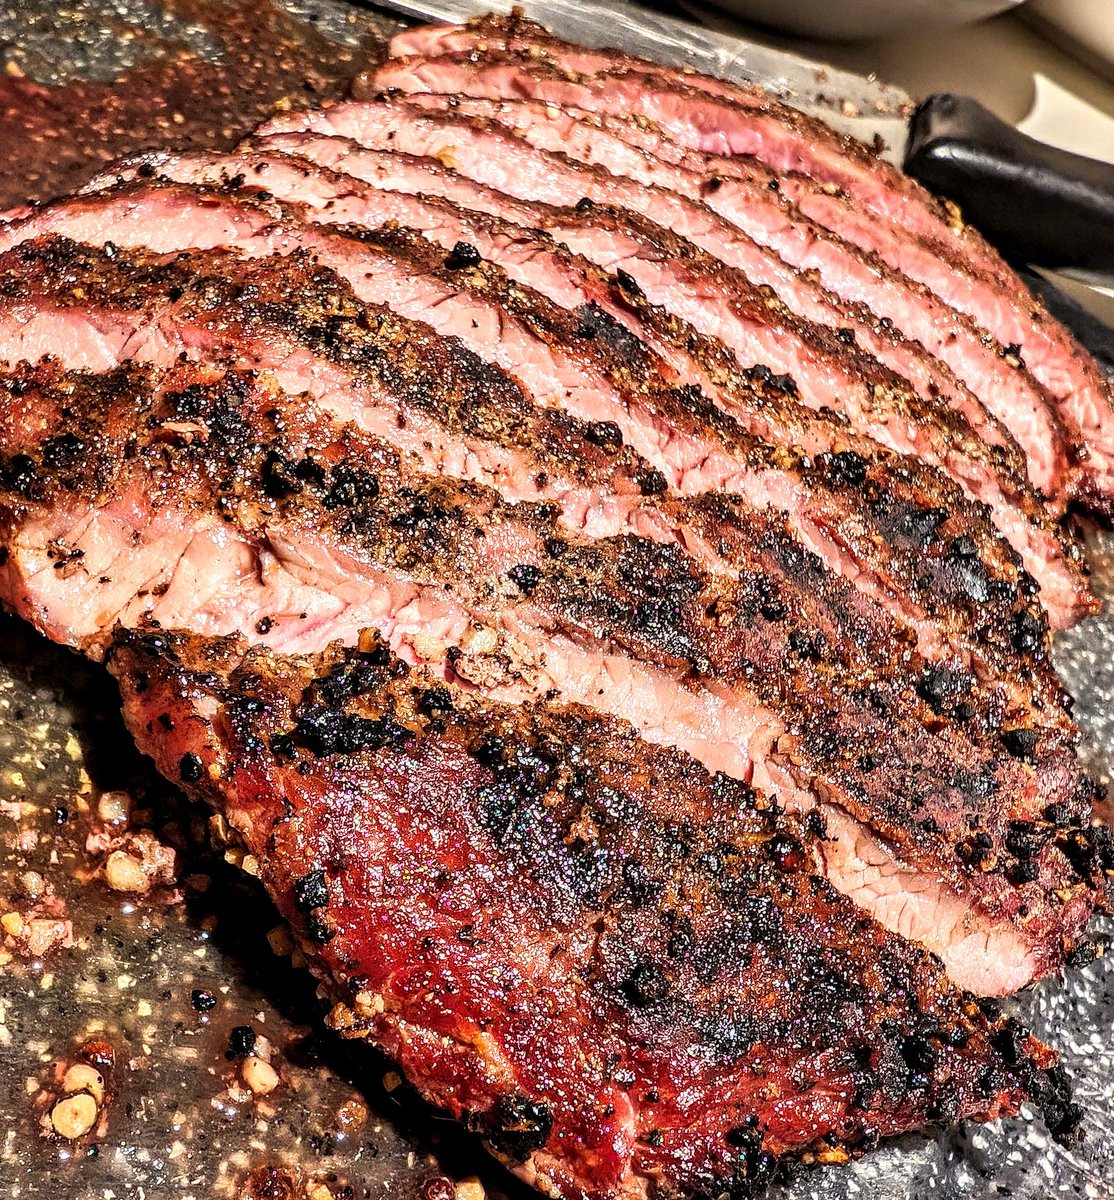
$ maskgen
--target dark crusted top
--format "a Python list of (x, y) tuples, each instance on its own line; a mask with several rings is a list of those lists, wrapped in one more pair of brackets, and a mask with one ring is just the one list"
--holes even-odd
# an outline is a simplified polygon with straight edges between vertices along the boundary
[(369, 1037), (394, 1054), (421, 1092), (482, 1132), (499, 1154), (573, 1195), (747, 1194), (770, 1178), (781, 1155), (828, 1163), (918, 1123), (1013, 1111), (1026, 1092), (1046, 1101), (1055, 1126), (1076, 1120), (1044, 1048), (1021, 1030), (953, 991), (931, 958), (881, 930), (817, 877), (813, 839), (800, 825), (762, 809), (745, 784), (697, 771), (685, 756), (643, 744), (628, 727), (573, 709), (495, 706), (421, 671), (403, 669), (374, 639), (307, 660), (285, 659), (235, 643), (142, 633), (121, 635), (112, 658), (130, 727), (164, 772), (222, 811), (260, 865), (262, 878), (340, 1002), (330, 1020), (345, 1035)]

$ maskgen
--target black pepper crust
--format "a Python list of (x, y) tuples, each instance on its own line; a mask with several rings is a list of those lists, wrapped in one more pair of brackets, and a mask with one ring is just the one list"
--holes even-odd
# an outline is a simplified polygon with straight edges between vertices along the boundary
[[(419, 236), (404, 230), (352, 231), (367, 249), (405, 258), (410, 268), (442, 279), (448, 289), (470, 291), (524, 322), (548, 353), (559, 353), (575, 372), (579, 363), (603, 372), (626, 409), (648, 414), (650, 420), (690, 433), (776, 485), (782, 474), (808, 494), (811, 519), (825, 539), (878, 582), (877, 595), (899, 596), (969, 660), (976, 673), (1004, 681), (1014, 705), (1024, 705), (1037, 683), (1036, 704), (1051, 718), (1064, 701), (1043, 642), (1020, 655), (1012, 633), (1018, 615), (1032, 609), (1032, 583), (980, 504), (972, 504), (938, 472), (912, 459), (889, 455), (859, 438), (840, 441), (857, 449), (822, 453), (814, 458), (794, 446), (792, 422), (803, 418), (798, 404), (777, 446), (752, 435), (694, 386), (680, 384), (642, 344), (603, 312), (568, 314), (484, 263), (468, 268), (445, 268), (443, 254)], [(305, 343), (340, 366), (384, 382), (421, 410), (420, 396), (429, 390), (428, 361), (445, 360), (435, 337), (402, 337), (407, 326), (355, 301), (347, 287), (322, 268), (294, 308), (289, 294), (274, 299), (274, 287), (255, 279), (247, 291), (224, 278), (237, 273), (236, 261), (217, 255), (180, 256), (176, 264), (116, 250), (108, 264), (92, 250), (63, 242), (26, 244), (10, 252), (8, 276), (11, 298), (42, 288), (57, 302), (77, 307), (91, 295), (111, 293), (122, 308), (155, 310), (169, 299), (179, 319), (201, 313), (210, 332), (230, 334), (233, 319), (261, 337), (276, 331)], [(788, 401), (782, 389), (759, 376), (746, 382), (735, 373), (730, 384), (736, 397), (777, 421), (762, 428), (785, 427)], [(466, 397), (499, 376), (455, 345), (449, 356), (462, 356), (453, 385), (439, 392), (441, 414), (448, 396)], [(79, 263), (100, 280), (73, 293), (72, 272)], [(529, 448), (539, 430), (529, 420), (518, 426), (517, 444)], [(953, 551), (960, 537), (974, 543), (974, 552), (962, 557)], [(849, 472), (841, 466), (849, 453), (859, 455), (861, 471)], [(513, 385), (503, 376), (496, 390), (513, 396)], [(70, 271), (57, 280), (60, 261), (70, 259)], [(225, 203), (249, 206), (239, 192)], [(517, 423), (513, 400), (504, 424)], [(217, 316), (218, 310), (232, 308), (244, 316)], [(646, 318), (663, 326), (667, 319), (646, 312)], [(406, 362), (393, 366), (396, 348)], [(698, 345), (690, 352), (707, 357)]]
[[(1023, 1030), (953, 989), (932, 958), (877, 926), (818, 876), (816, 838), (737, 781), (704, 773), (685, 755), (643, 743), (629, 726), (571, 707), (492, 704), (421, 669), (403, 670), (379, 641), (299, 660), (225, 640), (143, 631), (119, 633), (111, 658), (132, 732), (164, 770), (187, 750), (201, 757), (205, 774), (189, 791), (220, 810), (262, 865), (262, 878), (338, 1002), (329, 1021), (344, 1035), (370, 1038), (396, 1057), (420, 1092), (482, 1133), (498, 1154), (579, 1194), (601, 1197), (647, 1188), (653, 1196), (749, 1194), (776, 1174), (780, 1159), (838, 1162), (887, 1136), (924, 1123), (1011, 1112), (1026, 1095), (1049, 1104), (1050, 1120), (1064, 1132), (1078, 1118), (1048, 1051)], [(176, 717), (174, 733), (150, 732), (164, 710)]]
[[(490, 628), (511, 615), (522, 632), (521, 651), (498, 668), (466, 671), (457, 646), (449, 646), (448, 668), (484, 687), (543, 681), (547, 641), (557, 633), (599, 654), (625, 655), (673, 673), (665, 687), (729, 689), (733, 704), (777, 714), (793, 746), (765, 753), (809, 795), (824, 794), (885, 839), (903, 860), (944, 880), (993, 919), (1014, 923), (1049, 963), (1073, 951), (1111, 863), (1101, 829), (1089, 824), (1094, 787), (1080, 772), (1070, 744), (1056, 729), (1009, 726), (964, 671), (923, 662), (907, 645), (873, 635), (848, 593), (771, 520), (750, 514), (718, 494), (684, 502), (651, 496), (676, 525), (722, 545), (739, 573), (710, 574), (676, 544), (629, 536), (590, 540), (569, 530), (554, 504), (507, 503), (488, 488), (424, 474), (400, 453), (241, 373), (183, 367), (173, 381), (155, 381), (134, 369), (119, 376), (62, 376), (52, 394), (49, 370), (25, 372), (17, 388), (35, 416), (68, 414), (65, 454), (48, 435), (3, 468), (23, 480), (21, 500), (48, 506), (67, 492), (99, 503), (106, 496), (136, 494), (170, 512), (191, 511), (234, 527), (248, 545), (287, 544), (326, 549), (328, 559), (370, 588), (384, 578), (409, 580)], [(70, 550), (56, 560), (63, 571), (81, 571)], [(270, 632), (267, 608), (245, 631)], [(32, 380), (45, 374), (48, 405)]]

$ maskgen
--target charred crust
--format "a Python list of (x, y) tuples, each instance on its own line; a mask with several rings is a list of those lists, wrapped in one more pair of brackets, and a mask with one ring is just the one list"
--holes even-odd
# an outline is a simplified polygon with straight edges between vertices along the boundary
[(188, 752), (181, 757), (178, 766), (178, 776), (181, 781), (188, 784), (195, 784), (203, 778), (203, 764), (199, 755), (193, 752)]
[(519, 1092), (500, 1098), (484, 1125), (485, 1140), (500, 1154), (520, 1163), (548, 1143), (553, 1125), (553, 1118), (549, 1105), (540, 1100), (532, 1099)]
[(305, 914), (328, 905), (329, 901), (329, 893), (324, 869), (319, 868), (307, 873), (294, 881), (292, 894), (295, 908), (299, 912)]

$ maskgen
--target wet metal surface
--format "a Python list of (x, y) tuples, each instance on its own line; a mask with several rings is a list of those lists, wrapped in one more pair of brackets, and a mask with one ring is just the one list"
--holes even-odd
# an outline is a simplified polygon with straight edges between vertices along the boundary
[[(421, 1106), (367, 1047), (337, 1041), (319, 1029), (314, 982), (291, 958), (273, 912), (258, 886), (231, 861), (209, 821), (159, 782), (131, 746), (117, 715), (114, 686), (103, 672), (44, 642), (19, 622), (0, 616), (0, 1195), (18, 1200), (143, 1200), (219, 1196), (276, 1200), (390, 1197), (452, 1200), (452, 1183), (477, 1174), (488, 1191), (524, 1195), (466, 1134)], [(368, 11), (325, 0), (86, 0), (64, 7), (46, 0), (0, 0), (0, 209), (72, 188), (116, 154), (148, 145), (229, 145), (273, 108), (340, 94), (390, 24)], [(1069, 1151), (1051, 1144), (1039, 1120), (1022, 1119), (890, 1144), (855, 1165), (804, 1176), (783, 1196), (883, 1200), (1007, 1196), (1022, 1200), (1114, 1197), (1114, 956), (1011, 1000), (1041, 1036), (1061, 1050), (1087, 1114), (1083, 1142)], [(1061, 638), (1057, 654), (1088, 737), (1085, 753), (1097, 774), (1114, 762), (1114, 615), (1103, 615)], [(88, 1133), (69, 1142), (54, 1133), (50, 1115), (67, 1091), (68, 1068), (99, 1069), (104, 1093)], [(121, 851), (134, 862), (163, 865), (146, 895), (112, 890), (105, 867)], [(1094, 543), (1100, 591), (1114, 598), (1114, 538)], [(253, 1057), (277, 1077), (249, 1068), (245, 1048), (254, 1037)]]
[(278, 107), (300, 106), (342, 94), (358, 70), (375, 54), (392, 22), (367, 10), (330, 0), (77, 0), (64, 5), (45, 0), (0, 0), (0, 210), (73, 190), (113, 158), (146, 147), (229, 147)]

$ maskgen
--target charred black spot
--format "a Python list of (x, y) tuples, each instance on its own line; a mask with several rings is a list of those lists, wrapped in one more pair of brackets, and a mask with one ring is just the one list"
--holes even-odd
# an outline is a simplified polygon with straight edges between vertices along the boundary
[(973, 681), (967, 673), (959, 668), (942, 665), (930, 664), (925, 667), (919, 680), (916, 685), (916, 692), (937, 715), (942, 715), (946, 712), (953, 709), (957, 700), (971, 689)]
[(643, 863), (633, 860), (629, 860), (623, 864), (622, 873), (624, 889), (632, 904), (642, 906), (652, 902), (660, 893), (660, 886), (651, 878), (647, 869)]
[(1008, 851), (1019, 858), (1028, 858), (1035, 857), (1053, 836), (1053, 828), (1048, 825), (1038, 825), (1034, 822), (1016, 819), (1010, 821), (1008, 830), (1005, 836), (1004, 843)]
[(693, 946), (693, 938), (690, 928), (679, 928), (672, 933), (667, 944), (667, 953), (670, 958), (683, 959), (691, 953)]
[(522, 1160), (547, 1143), (552, 1127), (552, 1115), (547, 1104), (520, 1094), (514, 1094), (500, 1098), (491, 1115), (491, 1126), (486, 1138), (496, 1150), (515, 1160)]
[(435, 687), (423, 691), (418, 698), (417, 707), (426, 716), (433, 717), (450, 713), (454, 711), (453, 697), (447, 687)]
[(760, 604), (759, 611), (764, 618), (771, 622), (779, 622), (783, 620), (787, 617), (789, 610), (787, 605), (783, 602), (779, 600), (768, 600)]
[(307, 873), (295, 881), (293, 888), (294, 903), (297, 910), (304, 913), (326, 906), (329, 900), (329, 895), (324, 869), (316, 869)]
[(622, 989), (631, 1004), (641, 1008), (653, 1006), (665, 999), (669, 992), (669, 981), (657, 965), (651, 962), (644, 962), (635, 967), (624, 983)]
[(306, 924), (307, 936), (315, 943), (321, 945), (329, 943), (337, 936), (338, 930), (335, 918), (329, 913), (316, 910), (309, 914)]
[(575, 207), (576, 211), (583, 214), (594, 210), (594, 203), (590, 197), (583, 197), (576, 202)]
[(1006, 870), (1006, 877), (1011, 884), (1018, 886), (1033, 882), (1039, 878), (1040, 873), (1039, 864), (1034, 860), (1026, 859), (1010, 864)]
[(701, 1036), (701, 1040), (723, 1059), (736, 1059), (746, 1054), (755, 1043), (756, 1035), (754, 1021), (739, 1013), (721, 1010), (714, 1012), (703, 1012), (696, 1017), (695, 1024)]
[(36, 462), (27, 454), (15, 454), (5, 464), (0, 464), (0, 487), (6, 488), (31, 499), (37, 476)]
[(482, 260), (477, 248), (471, 244), (463, 241), (457, 241), (449, 255), (444, 259), (444, 266), (450, 270), (460, 270), (472, 268), (478, 265)]
[(804, 823), (807, 830), (812, 837), (818, 840), (824, 840), (827, 835), (827, 827), (823, 814), (817, 809), (811, 809), (805, 814)]
[(897, 526), (900, 533), (913, 544), (926, 550), (936, 538), (940, 527), (947, 518), (947, 511), (941, 508), (906, 508), (902, 513)]
[(938, 1096), (933, 1101), (926, 1113), (928, 1120), (934, 1124), (947, 1128), (953, 1126), (958, 1119), (961, 1108), (960, 1100), (957, 1093), (948, 1092)]
[(411, 731), (400, 725), (389, 716), (373, 719), (339, 712), (332, 708), (319, 707), (309, 709), (299, 719), (294, 730), (294, 736), (319, 758), (339, 754), (352, 754), (364, 750), (377, 750), (391, 743), (400, 743), (409, 737)]
[(191, 1005), (198, 1013), (206, 1013), (211, 1011), (217, 1006), (217, 1000), (209, 991), (201, 989), (193, 989), (191, 992)]
[(643, 496), (657, 496), (663, 494), (667, 489), (667, 482), (665, 476), (658, 469), (648, 468), (638, 472), (635, 476), (635, 481), (640, 491)]
[(323, 499), (323, 506), (329, 510), (353, 507), (376, 500), (379, 494), (379, 482), (377, 476), (367, 469), (340, 464), (332, 471), (332, 486)]
[(1062, 834), (1057, 837), (1056, 845), (1068, 860), (1074, 870), (1080, 877), (1089, 878), (1094, 872), (1098, 861), (1101, 857), (1095, 837), (1091, 830), (1080, 829), (1069, 832), (1066, 836)]
[(809, 634), (802, 630), (794, 630), (789, 634), (788, 643), (790, 650), (800, 658), (810, 660), (817, 660), (821, 658), (826, 645), (822, 634)]
[(643, 291), (637, 280), (631, 275), (620, 267), (616, 272), (616, 278), (621, 289), (626, 295), (638, 298), (643, 297)]
[(382, 673), (372, 664), (358, 661), (352, 664), (342, 664), (325, 676), (317, 681), (317, 693), (328, 707), (339, 708), (347, 701), (356, 696), (365, 695), (374, 690), (382, 678)]
[(536, 566), (532, 564), (519, 564), (510, 568), (507, 572), (508, 576), (521, 593), (528, 596), (532, 594), (538, 587), (542, 579), (542, 571)]
[(589, 339), (595, 338), (604, 332), (609, 319), (604, 311), (592, 302), (579, 307), (576, 311), (577, 317), (577, 332), (578, 336)]
[(265, 494), (277, 500), (296, 494), (302, 490), (303, 482), (298, 476), (296, 463), (271, 450), (267, 454), (260, 469), (260, 483)]
[(990, 836), (982, 831), (958, 842), (955, 849), (956, 856), (966, 864), (976, 868), (990, 857), (994, 843)]
[(1014, 616), (1011, 635), (1013, 645), (1021, 653), (1032, 653), (1039, 649), (1043, 643), (1044, 631), (1042, 622), (1038, 617), (1028, 610), (1023, 610)]
[(327, 477), (325, 468), (311, 457), (307, 456), (298, 461), (294, 466), (293, 470), (295, 478), (303, 483), (311, 485), (316, 488), (323, 488)]
[(195, 753), (190, 752), (182, 756), (179, 763), (179, 778), (186, 783), (196, 783), (202, 778), (203, 766), (201, 758)]
[(728, 1130), (725, 1135), (725, 1140), (727, 1144), (737, 1148), (744, 1149), (757, 1147), (761, 1142), (761, 1135), (757, 1127), (757, 1117), (751, 1116), (741, 1124)]
[(783, 374), (776, 374), (767, 365), (759, 364), (745, 369), (744, 374), (750, 381), (763, 384), (784, 395), (794, 397), (798, 395), (797, 385), (791, 376)]
[(846, 450), (832, 454), (827, 460), (826, 474), (835, 485), (856, 487), (864, 482), (867, 476), (867, 460), (856, 451)]
[(939, 1051), (925, 1039), (917, 1037), (907, 1037), (900, 1041), (898, 1047), (899, 1052), (906, 1063), (914, 1072), (930, 1072), (936, 1064), (939, 1058)]
[(1065, 961), (1068, 966), (1077, 969), (1085, 967), (1100, 957), (1104, 946), (1099, 939), (1089, 939), (1085, 938), (1075, 945), (1065, 956)]
[(68, 432), (48, 439), (42, 445), (42, 458), (45, 465), (54, 468), (62, 468), (71, 466), (86, 452), (86, 444), (73, 433)]
[(623, 436), (621, 431), (615, 423), (608, 421), (597, 421), (589, 424), (586, 430), (586, 438), (594, 444), (611, 453), (616, 453), (623, 447)]
[(1028, 728), (1010, 728), (1002, 731), (1001, 740), (1008, 753), (1014, 757), (1021, 759), (1031, 759), (1039, 739), (1039, 731)]

